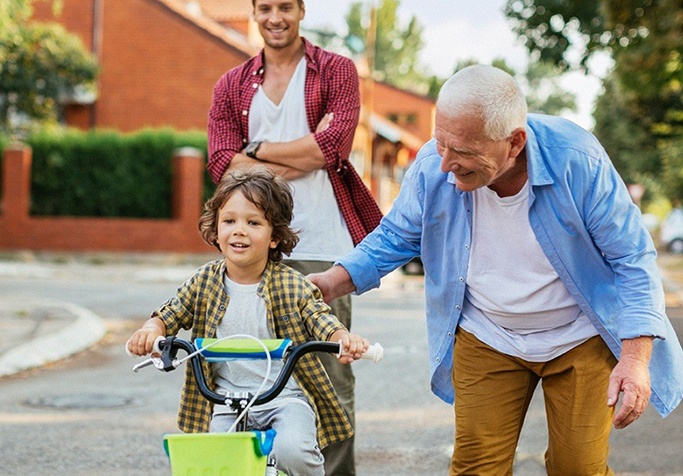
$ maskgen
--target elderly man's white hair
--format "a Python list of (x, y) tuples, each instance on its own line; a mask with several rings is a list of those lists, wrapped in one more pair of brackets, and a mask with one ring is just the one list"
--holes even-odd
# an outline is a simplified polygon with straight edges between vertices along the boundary
[(467, 67), (459, 71), (446, 81), (440, 90), (436, 106), (438, 112), (452, 118), (467, 115), (474, 115), (484, 120), (485, 134), (489, 140), (501, 140), (507, 137), (517, 128), (526, 128), (527, 103), (524, 95), (512, 76), (500, 69), (492, 66), (478, 64)]

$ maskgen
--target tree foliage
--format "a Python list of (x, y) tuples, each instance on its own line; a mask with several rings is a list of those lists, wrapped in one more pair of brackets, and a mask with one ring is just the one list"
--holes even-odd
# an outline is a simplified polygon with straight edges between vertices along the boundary
[(670, 164), (674, 162), (671, 151), (681, 150), (680, 143), (683, 139), (683, 0), (600, 0), (596, 1), (576, 0), (572, 1), (548, 0), (508, 0), (505, 12), (513, 20), (515, 33), (526, 39), (526, 45), (533, 56), (547, 59), (565, 69), (587, 69), (591, 59), (597, 51), (606, 51), (613, 57), (615, 67), (605, 82), (604, 96), (596, 103), (595, 117), (596, 121), (595, 132), (626, 179), (663, 184), (673, 200), (681, 200), (683, 185), (674, 184), (680, 174), (674, 174)]
[[(0, 0), (0, 23), (7, 26), (0, 30), (0, 123), (0, 128), (4, 133), (15, 134), (20, 133), (21, 125), (31, 121), (48, 121), (56, 119), (59, 111), (60, 102), (72, 95), (78, 87), (93, 87), (98, 70), (97, 63), (93, 55), (86, 51), (79, 37), (66, 31), (62, 26), (55, 24), (43, 24), (31, 21), (30, 17), (32, 12), (30, 0)], [(52, 5), (58, 8), (59, 2)]]
[(547, 62), (536, 61), (528, 64), (527, 69), (523, 75), (518, 75), (518, 80), (526, 91), (526, 95), (529, 111), (555, 115), (559, 115), (565, 111), (577, 111), (576, 95), (566, 90), (561, 86), (560, 81), (562, 74), (562, 70), (555, 65)]
[(513, 31), (520, 37), (525, 39), (525, 44), (534, 59), (555, 64), (562, 68), (585, 67), (587, 60), (592, 53), (607, 46), (612, 41), (602, 34), (605, 33), (604, 18), (600, 10), (600, 2), (596, 0), (508, 0), (504, 9), (505, 14), (513, 20)]
[[(529, 111), (539, 113), (558, 115), (567, 111), (576, 111), (577, 107), (575, 94), (565, 90), (559, 82), (563, 71), (552, 63), (530, 62), (525, 71), (517, 71), (513, 68), (502, 58), (492, 60), (492, 66), (502, 69), (514, 77), (525, 94)], [(454, 69), (454, 74), (465, 67), (479, 63), (474, 58), (458, 61)], [(439, 84), (439, 88), (443, 84), (444, 80)]]
[[(376, 28), (374, 49), (372, 53), (373, 59), (373, 74), (376, 79), (386, 82), (400, 88), (410, 89), (425, 94), (428, 90), (429, 76), (425, 73), (419, 62), (419, 54), (424, 45), (422, 38), (423, 27), (414, 15), (406, 24), (402, 23), (398, 15), (399, 0), (383, 0), (376, 12)], [(362, 1), (352, 3), (346, 18), (348, 29), (348, 36), (362, 42), (363, 48), (367, 48), (368, 29), (370, 25), (365, 20), (368, 16)]]
[(611, 75), (603, 81), (604, 92), (597, 100), (594, 113), (595, 123), (594, 132), (610, 155), (615, 166), (624, 180), (629, 183), (635, 183), (642, 182), (645, 177), (656, 176), (661, 169), (661, 162), (657, 149), (657, 139), (648, 132), (648, 118), (634, 114), (631, 96), (624, 92), (619, 82)]

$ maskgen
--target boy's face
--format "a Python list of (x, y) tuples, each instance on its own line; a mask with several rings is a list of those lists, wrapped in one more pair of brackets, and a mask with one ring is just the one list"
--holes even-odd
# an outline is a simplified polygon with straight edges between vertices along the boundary
[(298, 40), (299, 36), (299, 24), (303, 19), (305, 15), (305, 8), (296, 0), (256, 0), (254, 4), (253, 16), (266, 45), (271, 48), (276, 49), (280, 49), (288, 47)]
[(219, 210), (217, 220), (217, 237), (219, 246), (226, 259), (228, 276), (231, 280), (243, 284), (251, 284), (259, 282), (268, 260), (269, 250), (278, 247), (278, 241), (272, 239), (273, 230), (263, 211), (246, 198), (241, 191), (235, 191)]

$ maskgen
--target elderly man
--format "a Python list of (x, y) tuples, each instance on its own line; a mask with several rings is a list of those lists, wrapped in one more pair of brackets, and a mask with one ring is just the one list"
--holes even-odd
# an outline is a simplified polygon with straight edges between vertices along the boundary
[(650, 401), (663, 417), (672, 411), (683, 397), (683, 351), (664, 310), (664, 294), (656, 263), (655, 247), (626, 188), (597, 139), (568, 120), (528, 113), (524, 96), (511, 76), (492, 66), (475, 65), (459, 71), (445, 83), (437, 100), (435, 138), (423, 147), (407, 175), (392, 210), (373, 233), (327, 271), (310, 276), (328, 299), (354, 291), (361, 293), (379, 285), (380, 278), (418, 254), (424, 263), (432, 392), (447, 402), (455, 402), (456, 438), (449, 474), (511, 475), (517, 441), (533, 391), (540, 380), (546, 404), (549, 442), (545, 458), (548, 475), (614, 475), (607, 462), (610, 427), (624, 428), (640, 416)]

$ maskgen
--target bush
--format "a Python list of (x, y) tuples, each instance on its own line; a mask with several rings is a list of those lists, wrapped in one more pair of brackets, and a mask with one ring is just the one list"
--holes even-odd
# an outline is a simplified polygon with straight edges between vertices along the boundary
[[(206, 135), (202, 132), (177, 132), (170, 129), (151, 129), (129, 134), (122, 134), (110, 131), (86, 131), (66, 130), (57, 134), (45, 132), (32, 135), (27, 142), (33, 149), (31, 215), (157, 218), (171, 218), (172, 157), (177, 148), (189, 146), (197, 148), (206, 156)], [(205, 193), (211, 193), (212, 186), (205, 172)]]
[(5, 134), (0, 133), (0, 195), (1, 197), (2, 189), (3, 166), (4, 160), (4, 151), (9, 142), (9, 138), (4, 135)]

